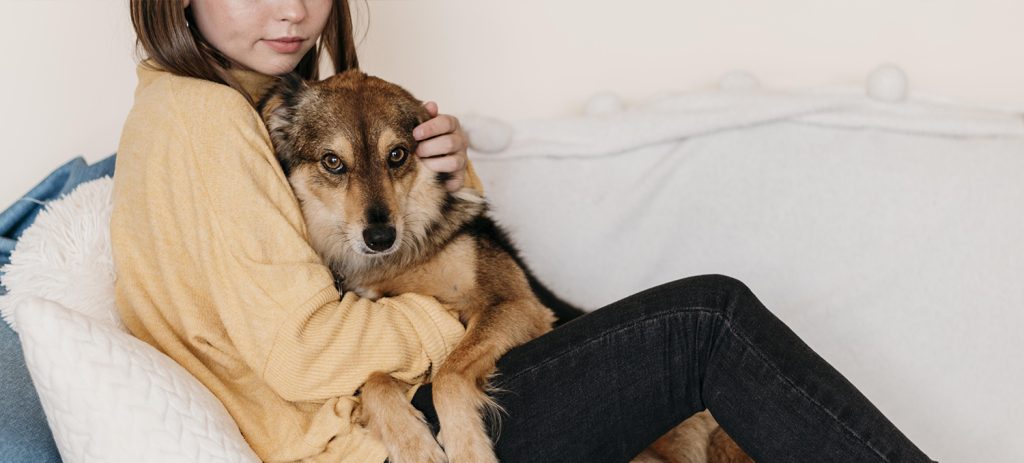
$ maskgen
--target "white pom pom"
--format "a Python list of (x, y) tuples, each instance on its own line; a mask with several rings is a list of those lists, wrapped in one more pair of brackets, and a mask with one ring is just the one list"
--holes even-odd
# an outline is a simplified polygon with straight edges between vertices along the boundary
[(512, 140), (514, 133), (512, 126), (501, 120), (493, 118), (483, 117), (467, 117), (460, 121), (460, 123), (466, 133), (469, 140), (470, 147), (477, 151), (487, 153), (494, 153), (503, 151), (508, 147)]
[(626, 106), (619, 95), (609, 92), (600, 92), (593, 95), (587, 102), (584, 109), (584, 114), (593, 116), (610, 114), (622, 111)]
[(28, 297), (36, 297), (53, 301), (107, 325), (124, 329), (114, 303), (114, 289), (115, 277), (109, 226), (112, 209), (113, 178), (103, 177), (81, 184), (64, 197), (49, 202), (33, 223), (21, 236), (11, 256), (11, 263), (5, 266), (3, 282), (10, 292), (0, 299), (0, 312), (8, 322), (16, 322), (18, 317), (14, 312)]
[(906, 74), (900, 67), (890, 64), (885, 64), (875, 69), (868, 75), (866, 87), (867, 94), (871, 97), (880, 101), (895, 102), (905, 101), (909, 92), (908, 79)]
[(720, 78), (719, 83), (719, 89), (729, 91), (746, 90), (752, 90), (760, 87), (760, 83), (756, 77), (750, 73), (745, 71), (733, 71)]

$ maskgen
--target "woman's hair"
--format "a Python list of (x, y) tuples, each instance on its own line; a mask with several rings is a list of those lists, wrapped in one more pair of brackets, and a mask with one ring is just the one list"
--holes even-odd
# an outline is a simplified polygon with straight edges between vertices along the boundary
[[(130, 15), (137, 37), (137, 52), (145, 51), (145, 55), (163, 69), (178, 75), (203, 79), (231, 86), (249, 98), (247, 94), (226, 70), (231, 67), (230, 61), (203, 38), (196, 27), (191, 7), (185, 8), (183, 0), (130, 0)], [(353, 29), (348, 0), (334, 0), (328, 20), (318, 43), (304, 55), (295, 70), (303, 79), (316, 80), (319, 76), (319, 63), (325, 51), (333, 63), (336, 72), (358, 68)]]

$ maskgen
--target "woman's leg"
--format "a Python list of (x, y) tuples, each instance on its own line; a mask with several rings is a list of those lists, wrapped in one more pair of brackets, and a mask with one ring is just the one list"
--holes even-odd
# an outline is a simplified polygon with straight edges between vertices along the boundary
[[(501, 390), (494, 395), (505, 410), (499, 424), (492, 426), (498, 457), (504, 462), (625, 462), (694, 412), (707, 408), (746, 452), (758, 462), (809, 462), (930, 461), (860, 393), (766, 309), (742, 283), (724, 276), (704, 276), (684, 279), (648, 290), (581, 317), (509, 353), (498, 362), (499, 374), (492, 383)], [(413, 404), (437, 426), (428, 386), (417, 391)]]

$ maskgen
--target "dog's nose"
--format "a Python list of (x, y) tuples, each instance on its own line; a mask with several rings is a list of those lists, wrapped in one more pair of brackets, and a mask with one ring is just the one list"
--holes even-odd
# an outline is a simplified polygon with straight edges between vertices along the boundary
[(364, 229), (363, 234), (364, 242), (371, 250), (379, 252), (389, 249), (395, 241), (396, 235), (396, 231), (394, 227), (389, 225), (371, 225)]

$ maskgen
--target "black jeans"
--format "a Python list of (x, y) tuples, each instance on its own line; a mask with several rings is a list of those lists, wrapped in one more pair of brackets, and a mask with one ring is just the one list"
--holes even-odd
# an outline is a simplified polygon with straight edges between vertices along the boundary
[[(499, 426), (491, 426), (497, 454), (501, 462), (626, 462), (691, 414), (707, 408), (734, 440), (757, 462), (931, 462), (851, 384), (764, 307), (744, 284), (724, 276), (702, 276), (684, 279), (650, 289), (573, 320), (546, 335), (507, 353), (498, 363), (499, 374), (493, 382), (502, 392), (494, 395), (505, 411)], [(429, 385), (418, 390), (412, 402), (436, 429), (437, 423)]]

